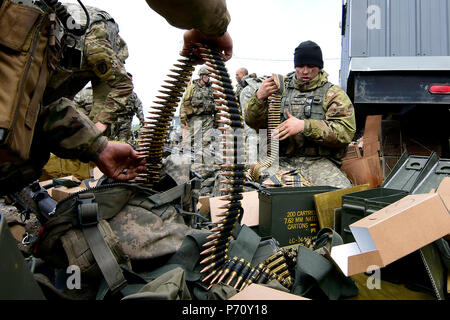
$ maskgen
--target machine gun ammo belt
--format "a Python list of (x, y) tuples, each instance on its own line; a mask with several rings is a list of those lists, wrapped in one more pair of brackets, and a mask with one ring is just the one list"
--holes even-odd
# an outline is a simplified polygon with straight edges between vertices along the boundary
[(274, 141), (272, 138), (275, 129), (280, 125), (281, 121), (281, 101), (282, 95), (284, 91), (284, 83), (283, 76), (277, 74), (273, 74), (273, 78), (278, 88), (278, 91), (269, 97), (268, 120), (268, 127), (269, 131), (268, 138), (268, 149), (267, 156), (262, 160), (252, 164), (248, 172), (248, 179), (254, 181), (258, 181), (260, 175), (263, 170), (269, 168), (273, 163), (276, 158), (279, 154), (279, 145), (278, 141)]
[[(242, 220), (243, 211), (241, 200), (244, 189), (246, 165), (243, 144), (243, 134), (244, 124), (241, 110), (232, 85), (231, 79), (219, 52), (202, 44), (197, 44), (200, 54), (210, 72), (213, 86), (219, 129), (222, 133), (220, 142), (222, 155), (220, 160), (222, 176), (226, 179), (221, 182), (228, 187), (219, 190), (224, 195), (220, 200), (228, 202), (221, 207), (225, 211), (220, 214), (224, 218), (218, 222), (208, 238), (209, 242), (205, 243), (206, 249), (200, 254), (209, 256), (202, 260), (202, 264), (209, 264), (203, 268), (202, 273), (209, 272), (208, 279), (229, 261), (228, 248), (233, 238), (234, 226)], [(137, 150), (138, 154), (146, 157), (147, 171), (136, 178), (134, 182), (145, 187), (153, 188), (159, 181), (162, 165), (164, 142), (168, 135), (170, 124), (179, 102), (185, 91), (194, 70), (194, 60), (188, 56), (178, 60), (179, 64), (174, 64), (175, 69), (171, 69), (172, 74), (167, 75), (170, 79), (162, 87), (168, 90), (159, 90), (164, 96), (157, 96), (159, 100), (155, 101), (154, 111), (147, 118), (141, 131), (141, 138)]]

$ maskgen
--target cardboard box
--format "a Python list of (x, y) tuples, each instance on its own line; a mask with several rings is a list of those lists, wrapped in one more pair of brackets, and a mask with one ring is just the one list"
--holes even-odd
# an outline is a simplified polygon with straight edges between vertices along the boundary
[[(46, 189), (48, 193), (54, 200), (59, 201), (61, 200), (61, 194), (59, 193), (59, 189), (56, 193), (56, 197), (60, 200), (55, 199), (54, 190), (62, 188), (68, 189), (64, 187), (52, 187), (48, 189)], [(80, 181), (77, 177), (73, 176), (65, 176), (67, 177), (55, 178), (56, 179), (65, 179), (77, 182), (81, 182)], [(51, 180), (40, 181), (39, 183), (41, 187), (44, 187), (53, 183), (53, 179), (49, 179)]]
[[(40, 186), (43, 187), (53, 183), (53, 180), (47, 180), (43, 181), (39, 181)], [(48, 189), (46, 189), (46, 190), (50, 196), (51, 197), (53, 198), (53, 190), (54, 188), (52, 187)]]
[(204, 196), (200, 196), (197, 205), (197, 209), (198, 207), (199, 212), (207, 213), (210, 212), (210, 197)]
[(383, 267), (409, 254), (446, 235), (450, 232), (450, 217), (449, 213), (450, 203), (450, 178), (445, 178), (435, 194), (425, 194), (409, 195), (398, 201), (350, 225), (351, 230), (356, 242), (333, 247), (331, 251), (331, 258), (342, 272), (348, 276), (370, 271), (374, 269)]
[[(69, 188), (62, 186), (55, 188), (53, 188), (52, 193), (51, 195), (54, 200), (58, 202), (71, 195), (77, 192), (84, 190), (89, 186), (90, 188), (95, 187), (98, 181), (96, 180), (88, 181), (90, 180), (85, 180), (77, 187), (76, 187)], [(69, 179), (75, 181), (79, 181), (76, 177), (70, 176), (61, 178), (59, 179)]]
[(267, 287), (262, 285), (256, 284), (251, 284), (243, 290), (230, 298), (229, 300), (310, 300), (310, 299), (289, 293)]
[[(242, 206), (244, 210), (244, 214), (240, 225), (246, 225), (250, 227), (259, 225), (259, 206), (258, 191), (251, 191), (249, 192), (242, 192), (243, 198), (241, 201)], [(221, 196), (217, 197), (209, 198), (209, 204), (211, 220), (214, 224), (225, 217), (217, 217), (218, 214), (227, 210), (225, 209), (219, 209), (219, 207), (227, 203), (227, 201), (220, 200)]]

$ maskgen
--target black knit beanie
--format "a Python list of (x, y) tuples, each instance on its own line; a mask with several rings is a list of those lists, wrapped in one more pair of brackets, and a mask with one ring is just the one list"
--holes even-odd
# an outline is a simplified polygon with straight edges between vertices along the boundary
[(318, 66), (321, 70), (323, 67), (323, 61), (321, 48), (314, 42), (310, 41), (306, 41), (301, 43), (295, 50), (294, 57), (294, 61), (295, 67), (299, 67), (301, 65), (309, 65), (307, 64)]

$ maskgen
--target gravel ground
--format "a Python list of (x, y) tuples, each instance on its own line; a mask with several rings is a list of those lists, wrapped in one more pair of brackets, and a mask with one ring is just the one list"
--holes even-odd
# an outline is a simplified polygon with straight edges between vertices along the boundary
[[(27, 233), (31, 235), (36, 238), (41, 228), (41, 224), (34, 215), (30, 215), (30, 219), (25, 222), (22, 221), (21, 216), (17, 208), (5, 202), (5, 198), (0, 198), (0, 213), (2, 216), (8, 223), (10, 230), (18, 241), (18, 246), (20, 250), (24, 252), (28, 252), (31, 246), (27, 245), (23, 245), (19, 240), (19, 239), (24, 237)], [(23, 228), (17, 227), (22, 226)]]

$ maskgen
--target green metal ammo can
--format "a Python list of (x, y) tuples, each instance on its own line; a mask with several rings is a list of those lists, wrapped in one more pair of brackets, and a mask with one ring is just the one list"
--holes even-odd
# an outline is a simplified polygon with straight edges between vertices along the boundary
[(336, 190), (337, 188), (329, 186), (314, 186), (312, 187), (298, 187), (268, 188), (259, 190), (259, 226), (258, 231), (261, 236), (270, 236), (274, 238), (279, 242), (280, 246), (286, 246), (304, 243), (314, 237), (320, 229), (314, 199), (314, 195), (320, 193)]

